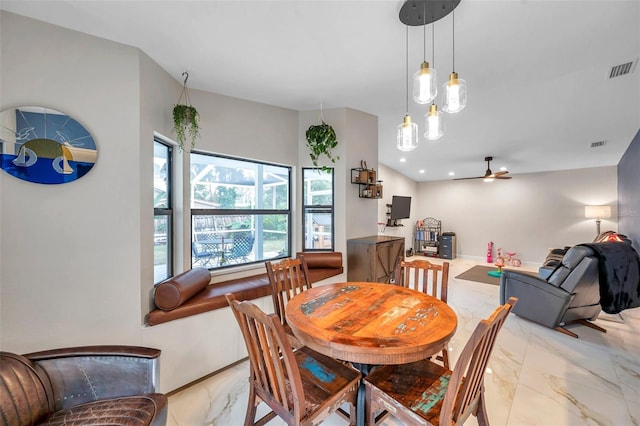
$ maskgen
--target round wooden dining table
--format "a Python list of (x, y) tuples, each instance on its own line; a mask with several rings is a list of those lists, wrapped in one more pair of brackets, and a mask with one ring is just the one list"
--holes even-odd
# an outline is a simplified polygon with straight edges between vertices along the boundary
[[(346, 282), (313, 287), (293, 297), (285, 307), (286, 321), (299, 341), (313, 350), (337, 359), (352, 362), (365, 376), (374, 365), (409, 363), (427, 358), (443, 350), (457, 329), (457, 315), (447, 304), (432, 296), (415, 290), (391, 284), (364, 282)], [(360, 383), (356, 406), (356, 421), (358, 426), (364, 425), (365, 409), (365, 397), (364, 384)]]
[(397, 285), (366, 282), (347, 282), (320, 286), (309, 289), (297, 295), (288, 302), (285, 309), (287, 323), (300, 342), (316, 351), (337, 359), (363, 364), (375, 365), (408, 363), (427, 358), (444, 349), (447, 343), (455, 333), (457, 325), (457, 315), (445, 302), (424, 293)]

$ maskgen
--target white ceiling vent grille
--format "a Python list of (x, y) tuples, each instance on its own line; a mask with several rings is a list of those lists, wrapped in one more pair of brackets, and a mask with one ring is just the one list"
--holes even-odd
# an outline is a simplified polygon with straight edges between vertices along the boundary
[(633, 72), (637, 63), (637, 58), (636, 60), (622, 64), (611, 67), (609, 74), (609, 79), (629, 74)]
[(595, 148), (604, 146), (606, 142), (606, 141), (603, 140), (603, 141), (592, 142), (590, 146), (591, 148)]

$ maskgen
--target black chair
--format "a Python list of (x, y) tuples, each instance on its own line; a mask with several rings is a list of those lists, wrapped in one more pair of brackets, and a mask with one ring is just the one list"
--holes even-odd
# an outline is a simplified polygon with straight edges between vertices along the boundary
[(540, 276), (512, 270), (503, 270), (500, 283), (500, 303), (504, 303), (511, 297), (517, 297), (520, 301), (514, 308), (512, 312), (519, 316), (564, 333), (574, 337), (579, 337), (564, 326), (574, 323), (579, 323), (606, 333), (606, 330), (592, 323), (598, 316), (601, 311), (598, 260), (593, 250), (587, 246), (578, 245), (569, 249), (562, 259), (561, 263), (552, 270), (540, 270)]
[(248, 261), (250, 253), (252, 252), (255, 238), (253, 235), (244, 233), (234, 236), (233, 240), (233, 244), (231, 248), (226, 255), (226, 259), (228, 263), (240, 263)]

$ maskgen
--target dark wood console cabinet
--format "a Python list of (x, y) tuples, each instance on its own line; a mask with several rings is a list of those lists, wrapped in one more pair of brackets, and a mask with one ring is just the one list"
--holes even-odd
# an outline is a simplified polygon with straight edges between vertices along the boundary
[(347, 277), (348, 281), (358, 281), (388, 283), (394, 279), (394, 269), (397, 263), (404, 258), (405, 244), (405, 239), (401, 237), (383, 236), (378, 235), (347, 240)]

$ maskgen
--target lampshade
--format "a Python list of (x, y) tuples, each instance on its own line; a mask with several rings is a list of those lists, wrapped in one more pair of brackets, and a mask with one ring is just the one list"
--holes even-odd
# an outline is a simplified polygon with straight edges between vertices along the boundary
[(436, 77), (437, 75), (436, 70), (429, 67), (429, 62), (423, 61), (418, 71), (413, 75), (413, 98), (416, 103), (422, 104), (426, 104), (434, 100), (437, 95), (437, 81)]
[(417, 124), (412, 122), (410, 115), (406, 114), (404, 117), (403, 123), (398, 126), (397, 135), (397, 148), (402, 151), (411, 151), (417, 147), (418, 137), (418, 128)]
[(442, 110), (449, 113), (456, 113), (464, 109), (467, 103), (467, 96), (466, 81), (462, 79), (458, 78), (458, 74), (456, 72), (452, 72), (449, 77), (449, 79), (443, 88), (444, 90)]
[(585, 206), (585, 218), (598, 219), (611, 218), (611, 206), (607, 205), (599, 205), (597, 206)]
[(425, 115), (425, 131), (424, 135), (426, 139), (431, 140), (436, 140), (442, 137), (444, 133), (444, 124), (442, 119), (442, 115), (438, 112), (437, 105), (433, 104), (429, 107), (429, 111)]

